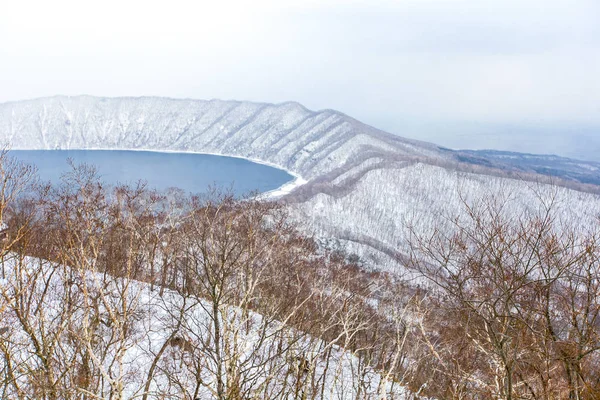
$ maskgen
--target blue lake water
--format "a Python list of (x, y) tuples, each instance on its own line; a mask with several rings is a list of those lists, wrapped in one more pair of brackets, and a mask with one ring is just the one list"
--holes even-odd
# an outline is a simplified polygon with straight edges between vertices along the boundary
[(238, 158), (202, 154), (149, 152), (143, 151), (72, 150), (13, 150), (8, 154), (18, 159), (36, 166), (42, 180), (58, 183), (62, 175), (71, 169), (67, 162), (70, 157), (77, 165), (83, 163), (95, 166), (104, 182), (111, 185), (120, 184), (132, 184), (142, 180), (147, 182), (150, 188), (160, 190), (176, 187), (192, 193), (205, 193), (210, 186), (226, 190), (230, 190), (236, 195), (242, 195), (253, 191), (266, 192), (277, 188), (293, 179), (291, 175), (279, 169)]

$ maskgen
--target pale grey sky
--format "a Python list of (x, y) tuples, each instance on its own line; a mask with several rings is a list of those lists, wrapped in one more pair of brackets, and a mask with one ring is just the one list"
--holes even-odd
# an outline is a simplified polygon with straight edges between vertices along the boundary
[(72, 95), (127, 96), (150, 95), (207, 99), (214, 98), (277, 102), (296, 100), (313, 109), (334, 108), (391, 133), (432, 141), (452, 147), (490, 147), (526, 151), (549, 152), (600, 159), (600, 0), (401, 0), (341, 1), (337, 0), (247, 1), (121, 0), (85, 1), (78, 0), (20, 1), (0, 0), (0, 102), (60, 94)]

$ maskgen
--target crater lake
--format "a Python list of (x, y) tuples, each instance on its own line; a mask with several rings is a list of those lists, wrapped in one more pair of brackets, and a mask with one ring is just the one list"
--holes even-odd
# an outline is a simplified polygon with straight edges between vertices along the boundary
[(7, 155), (37, 167), (40, 179), (55, 184), (60, 182), (61, 176), (73, 169), (67, 160), (71, 160), (75, 165), (84, 164), (96, 167), (102, 181), (108, 185), (127, 184), (134, 184), (141, 180), (147, 182), (149, 189), (165, 190), (174, 187), (179, 188), (189, 193), (205, 193), (212, 187), (225, 191), (230, 191), (238, 197), (252, 192), (264, 193), (278, 188), (295, 178), (287, 172), (277, 168), (240, 158), (205, 154), (143, 151), (107, 150), (11, 150)]

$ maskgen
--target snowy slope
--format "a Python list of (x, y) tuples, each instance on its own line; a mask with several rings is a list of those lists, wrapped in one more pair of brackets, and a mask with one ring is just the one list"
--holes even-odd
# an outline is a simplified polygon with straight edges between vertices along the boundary
[(341, 113), (329, 110), (313, 112), (296, 103), (270, 104), (213, 100), (209, 101), (156, 98), (101, 98), (82, 96), (78, 97), (56, 97), (0, 104), (0, 141), (14, 149), (144, 149), (205, 152), (245, 157), (274, 164), (311, 179), (339, 168), (371, 157), (451, 157), (441, 153), (435, 145), (402, 139), (367, 126)]
[[(29, 372), (41, 367), (40, 363), (57, 374), (75, 374), (73, 365), (82, 365), (82, 354), (91, 354), (93, 368), (105, 376), (95, 390), (98, 398), (114, 398), (118, 389), (123, 392), (123, 398), (140, 398), (147, 394), (151, 399), (214, 398), (214, 356), (211, 352), (211, 305), (193, 296), (183, 297), (169, 289), (163, 293), (145, 283), (121, 278), (107, 279), (104, 274), (72, 269), (34, 258), (21, 259), (8, 253), (0, 262), (0, 299), (11, 299), (11, 303), (0, 309), (0, 324), (4, 352), (0, 353), (0, 372), (7, 364), (6, 354), (10, 354), (12, 369)], [(236, 332), (236, 342), (242, 349), (238, 367), (250, 377), (248, 393), (277, 393), (290, 379), (293, 364), (282, 355), (273, 356), (276, 340), (284, 341), (287, 357), (296, 351), (300, 354), (314, 354), (314, 372), (317, 381), (322, 379), (327, 389), (320, 395), (314, 394), (317, 399), (337, 399), (374, 398), (383, 393), (390, 399), (405, 399), (414, 398), (406, 389), (385, 379), (371, 368), (359, 367), (360, 361), (356, 355), (292, 329), (277, 321), (261, 324), (262, 316), (253, 314), (240, 325), (251, 327)], [(33, 386), (24, 372), (15, 378), (26, 392)], [(0, 393), (1, 398), (17, 398), (13, 385), (8, 385), (8, 392)], [(127, 322), (127, 336), (121, 337), (119, 327), (115, 321)], [(127, 319), (112, 319), (116, 310), (128, 315)], [(101, 296), (95, 307), (88, 306), (95, 296)], [(235, 319), (240, 312), (232, 307), (231, 314)], [(364, 377), (355, 372), (360, 368), (364, 369)], [(21, 296), (28, 299), (21, 308)], [(99, 318), (102, 322), (96, 325), (93, 318)], [(154, 359), (158, 363), (155, 371), (152, 366)], [(197, 359), (199, 366), (188, 360)], [(58, 387), (66, 384), (58, 379)], [(269, 330), (265, 336), (261, 329)]]
[(418, 163), (406, 167), (390, 168), (380, 168), (369, 171), (350, 187), (342, 191), (332, 183), (310, 198), (295, 205), (296, 217), (306, 229), (314, 231), (318, 237), (329, 238), (330, 247), (342, 247), (360, 257), (368, 265), (380, 268), (394, 268), (402, 255), (408, 253), (406, 246), (407, 227), (412, 226), (422, 233), (465, 211), (464, 202), (471, 204), (483, 198), (494, 198), (504, 203), (505, 211), (516, 214), (523, 212), (534, 214), (550, 203), (563, 223), (569, 226), (577, 226), (582, 232), (596, 225), (600, 216), (600, 196), (551, 185), (457, 171), (432, 165)]

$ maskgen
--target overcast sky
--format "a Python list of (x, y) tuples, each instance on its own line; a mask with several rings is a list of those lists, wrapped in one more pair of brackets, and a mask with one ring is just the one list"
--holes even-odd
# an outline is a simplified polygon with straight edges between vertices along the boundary
[(457, 148), (495, 148), (552, 153), (600, 159), (600, 0), (432, 0), (360, 1), (294, 0), (192, 1), (174, 0), (32, 1), (0, 0), (0, 102), (61, 94), (69, 95), (130, 96), (150, 95), (207, 99), (213, 98), (278, 102), (296, 100), (313, 109), (337, 109), (362, 121), (399, 135), (427, 140)]

